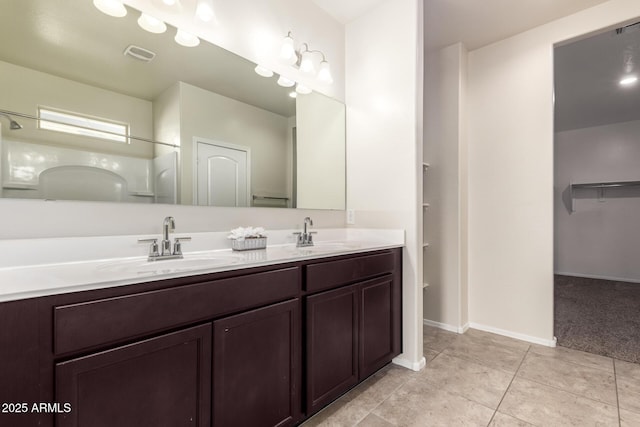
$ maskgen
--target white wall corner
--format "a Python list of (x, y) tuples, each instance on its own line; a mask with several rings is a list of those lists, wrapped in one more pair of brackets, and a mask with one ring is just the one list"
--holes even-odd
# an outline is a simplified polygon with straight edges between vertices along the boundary
[(439, 322), (434, 321), (426, 319), (423, 319), (423, 325), (438, 328), (444, 330), (455, 333), (462, 334), (467, 331), (469, 327), (469, 322), (461, 326), (456, 326)]
[(472, 329), (476, 329), (524, 341), (549, 347), (556, 347), (557, 343), (557, 339), (555, 336), (551, 338), (545, 338), (533, 336), (511, 331), (506, 330), (472, 322), (471, 321), (469, 325)]
[(392, 359), (392, 363), (417, 372), (423, 369), (426, 365), (426, 361), (425, 357), (421, 357), (419, 360), (414, 362), (410, 360), (403, 357), (402, 355)]

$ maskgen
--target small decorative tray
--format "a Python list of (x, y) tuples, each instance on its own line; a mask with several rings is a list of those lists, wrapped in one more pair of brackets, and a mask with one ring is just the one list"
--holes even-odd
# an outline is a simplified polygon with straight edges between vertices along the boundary
[(232, 248), (233, 250), (238, 251), (265, 249), (267, 242), (267, 237), (251, 238), (250, 237), (243, 240), (235, 239), (231, 240)]

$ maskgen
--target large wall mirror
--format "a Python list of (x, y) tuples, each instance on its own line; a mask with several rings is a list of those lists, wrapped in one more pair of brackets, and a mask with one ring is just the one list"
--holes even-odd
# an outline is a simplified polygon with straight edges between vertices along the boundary
[(291, 97), (292, 89), (279, 86), (275, 77), (265, 78), (253, 72), (256, 64), (203, 40), (196, 47), (185, 47), (174, 42), (175, 27), (157, 35), (144, 30), (137, 23), (141, 13), (128, 7), (126, 17), (116, 18), (100, 13), (89, 0), (8, 0), (3, 3), (0, 18), (0, 197), (111, 201), (135, 203), (172, 203), (215, 206), (246, 206), (333, 209), (345, 209), (345, 105), (317, 92)]

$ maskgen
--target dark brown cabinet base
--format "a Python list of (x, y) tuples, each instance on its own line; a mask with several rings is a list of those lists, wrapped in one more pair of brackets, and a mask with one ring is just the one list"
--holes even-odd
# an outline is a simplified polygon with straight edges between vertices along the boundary
[(213, 401), (214, 425), (229, 427), (261, 427), (293, 425), (300, 417), (300, 319), (299, 300), (296, 299), (227, 318), (214, 322), (214, 368)]
[(136, 427), (145, 426), (164, 427), (187, 426), (206, 426), (210, 424), (211, 358), (211, 324), (206, 324), (121, 347), (56, 364), (56, 401), (69, 403), (70, 412), (57, 415), (56, 427)]
[[(28, 410), (20, 413), (0, 413), (0, 426), (25, 427), (181, 426), (218, 427), (252, 426), (264, 427), (297, 425), (390, 361), (401, 352), (401, 249), (383, 250), (223, 272), (182, 277), (123, 286), (0, 303), (0, 403), (12, 403)], [(32, 411), (33, 405), (44, 405), (43, 411)]]
[(320, 293), (306, 298), (306, 375), (307, 410), (309, 414), (314, 413), (352, 387), (358, 382), (358, 308), (357, 286), (350, 286), (345, 288)]

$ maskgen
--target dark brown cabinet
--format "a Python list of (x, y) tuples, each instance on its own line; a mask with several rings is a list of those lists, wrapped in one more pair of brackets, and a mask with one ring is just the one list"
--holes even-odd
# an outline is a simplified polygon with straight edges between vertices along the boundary
[(356, 286), (349, 286), (307, 297), (305, 305), (306, 309), (306, 335), (307, 413), (314, 413), (333, 400), (358, 382), (358, 331), (359, 327), (358, 316), (358, 299)]
[(306, 405), (307, 415), (311, 415), (388, 363), (401, 352), (401, 288), (398, 251), (325, 262), (307, 266), (307, 289), (325, 289), (332, 286), (338, 288), (310, 295), (305, 298), (306, 320)]
[(359, 379), (361, 380), (369, 376), (385, 365), (400, 352), (400, 323), (401, 319), (399, 311), (401, 306), (400, 294), (400, 286), (394, 282), (394, 276), (389, 275), (365, 282), (359, 285)]
[[(0, 426), (86, 427), (133, 426), (267, 427), (296, 425), (389, 362), (401, 350), (401, 249), (392, 249), (321, 258), (276, 265), (189, 276), (31, 299), (0, 303), (0, 402), (13, 403), (12, 409), (28, 408), (20, 413), (0, 413)], [(32, 411), (33, 404), (44, 405), (44, 410)]]
[(219, 320), (214, 322), (213, 403), (214, 425), (228, 427), (263, 427), (292, 425), (300, 418), (300, 315), (299, 300), (296, 299)]
[(57, 401), (68, 403), (69, 412), (58, 414), (56, 422), (57, 427), (86, 426), (98, 427), (181, 426), (210, 426), (211, 360), (211, 324), (206, 324), (120, 347), (59, 363), (55, 367)]

